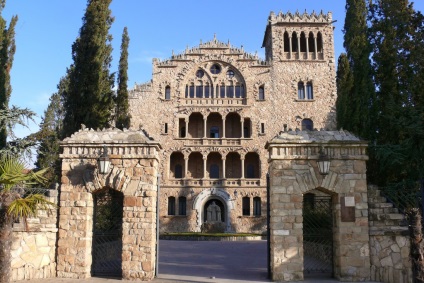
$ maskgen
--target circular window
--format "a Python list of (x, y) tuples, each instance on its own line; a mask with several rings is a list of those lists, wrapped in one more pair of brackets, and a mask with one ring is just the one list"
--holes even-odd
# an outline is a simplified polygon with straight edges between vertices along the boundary
[(234, 76), (234, 71), (232, 70), (228, 70), (226, 74), (227, 76), (227, 78), (233, 78)]
[(196, 73), (196, 77), (201, 78), (204, 76), (204, 71), (202, 70), (198, 70)]
[(221, 68), (218, 64), (214, 64), (211, 68), (210, 70), (212, 74), (219, 74), (221, 72)]

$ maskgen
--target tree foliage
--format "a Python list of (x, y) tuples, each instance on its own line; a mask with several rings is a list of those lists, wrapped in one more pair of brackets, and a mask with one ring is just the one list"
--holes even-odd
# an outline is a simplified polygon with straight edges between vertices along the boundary
[(61, 174), (61, 162), (59, 157), (60, 149), (60, 138), (63, 128), (63, 118), (64, 112), (62, 100), (65, 95), (66, 95), (69, 84), (69, 76), (61, 77), (60, 83), (58, 85), (58, 91), (50, 97), (50, 102), (45, 112), (40, 125), (40, 130), (35, 134), (36, 138), (39, 142), (39, 146), (37, 149), (37, 160), (35, 164), (37, 168), (49, 168), (48, 174), (46, 176), (50, 184), (58, 182)]
[[(369, 141), (368, 178), (370, 182), (383, 186), (390, 186), (398, 188), (406, 188), (424, 176), (424, 94), (422, 90), (424, 86), (424, 26), (423, 14), (415, 11), (412, 4), (407, 0), (388, 0), (368, 1), (368, 8), (366, 0), (346, 0), (346, 21), (344, 26), (346, 55), (340, 55), (337, 75), (338, 93), (337, 109), (338, 125)], [(350, 82), (352, 76), (352, 89)]]
[(127, 27), (125, 27), (123, 31), (121, 47), (121, 53), (118, 70), (118, 86), (116, 104), (116, 127), (120, 129), (129, 128), (130, 124), (130, 119), (128, 97), (128, 88), (127, 84), (128, 80), (128, 57), (129, 37)]
[[(15, 28), (18, 18), (17, 16), (13, 16), (8, 27), (5, 19), (1, 15), (1, 13), (5, 5), (5, 0), (0, 1), (0, 110), (8, 110), (10, 97), (12, 90), (10, 82), (10, 73), (13, 63), (14, 56), (16, 48), (15, 41)], [(0, 132), (0, 149), (5, 147), (6, 145), (8, 134), (8, 127), (1, 127)]]
[(88, 127), (93, 128), (100, 128), (109, 126), (114, 108), (114, 74), (109, 71), (112, 59), (111, 53), (112, 49), (111, 42), (113, 37), (109, 34), (109, 30), (113, 21), (109, 7), (111, 0), (89, 0), (83, 21), (79, 36), (74, 43), (72, 47), (72, 51), (73, 65), (68, 69), (69, 77), (69, 89), (64, 98), (64, 107), (65, 109), (63, 138), (69, 136), (79, 129), (83, 123)]

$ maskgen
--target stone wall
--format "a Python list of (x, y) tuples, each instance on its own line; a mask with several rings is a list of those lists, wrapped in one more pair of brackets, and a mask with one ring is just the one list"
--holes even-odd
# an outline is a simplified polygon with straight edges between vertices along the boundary
[[(118, 191), (123, 194), (122, 255), (122, 278), (127, 279), (152, 280), (155, 271), (156, 233), (156, 203), (157, 199), (158, 151), (160, 147), (157, 143), (151, 140), (141, 131), (134, 131), (111, 129), (96, 131), (83, 129), (63, 141), (62, 170), (60, 197), (58, 244), (57, 267), (57, 277), (62, 278), (91, 278), (92, 256), (94, 193), (106, 188)], [(107, 146), (109, 156), (112, 166), (106, 174), (100, 174), (97, 169), (96, 161), (102, 151), (102, 146)]]
[[(367, 188), (366, 181), (366, 144), (347, 132), (315, 131), (285, 132), (276, 137), (267, 145), (270, 155), (270, 233), (272, 279), (278, 281), (302, 281), (304, 277), (303, 212), (303, 194), (315, 190), (319, 190), (332, 196), (333, 202), (333, 252), (334, 260), (333, 264), (334, 276), (341, 281), (365, 281), (370, 279), (370, 265)], [(317, 162), (321, 152), (326, 154), (331, 161), (329, 173), (323, 176), (318, 171)], [(341, 216), (350, 212), (347, 217)]]
[(369, 204), (370, 245), (371, 267), (371, 279), (376, 281), (388, 283), (402, 283), (413, 282), (412, 271), (412, 266), (410, 258), (410, 240), (408, 226), (403, 214), (400, 214), (396, 208), (394, 208), (392, 204), (387, 202), (386, 198), (380, 195), (380, 191), (374, 186), (369, 186), (368, 190)]
[[(38, 212), (38, 217), (27, 219), (26, 223), (15, 223), (13, 229), (13, 240), (11, 254), (12, 258), (11, 267), (12, 281), (28, 279), (51, 278), (56, 277), (56, 258), (57, 226), (57, 209), (53, 208), (50, 210), (42, 210)], [(46, 198), (49, 201), (57, 204), (58, 190), (48, 190)]]

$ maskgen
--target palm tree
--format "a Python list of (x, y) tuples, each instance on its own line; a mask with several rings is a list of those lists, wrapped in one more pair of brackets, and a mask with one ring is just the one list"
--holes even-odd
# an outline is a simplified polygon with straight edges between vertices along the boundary
[(27, 189), (36, 184), (43, 184), (45, 170), (41, 170), (36, 172), (26, 170), (25, 162), (20, 158), (15, 155), (8, 154), (0, 155), (0, 282), (10, 282), (10, 255), (12, 240), (12, 228), (14, 220), (37, 216), (37, 211), (48, 209), (54, 204), (46, 200), (42, 194), (34, 193)]

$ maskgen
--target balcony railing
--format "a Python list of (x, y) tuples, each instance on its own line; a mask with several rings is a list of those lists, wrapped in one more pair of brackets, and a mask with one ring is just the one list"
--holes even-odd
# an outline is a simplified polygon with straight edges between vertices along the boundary
[(197, 146), (201, 145), (210, 146), (215, 146), (219, 145), (226, 146), (236, 146), (241, 145), (242, 141), (241, 137), (236, 139), (234, 138), (219, 138), (221, 139), (214, 138), (216, 139), (208, 138), (196, 138), (194, 139), (185, 139), (184, 144), (186, 146)]
[(168, 186), (173, 186), (194, 187), (212, 187), (216, 186), (229, 187), (258, 187), (263, 185), (261, 179), (168, 179), (170, 180), (165, 180), (163, 185)]
[(246, 98), (182, 98), (181, 101), (183, 105), (197, 105), (195, 106), (201, 105), (205, 105), (207, 106), (212, 105), (221, 106), (246, 105), (247, 103)]

